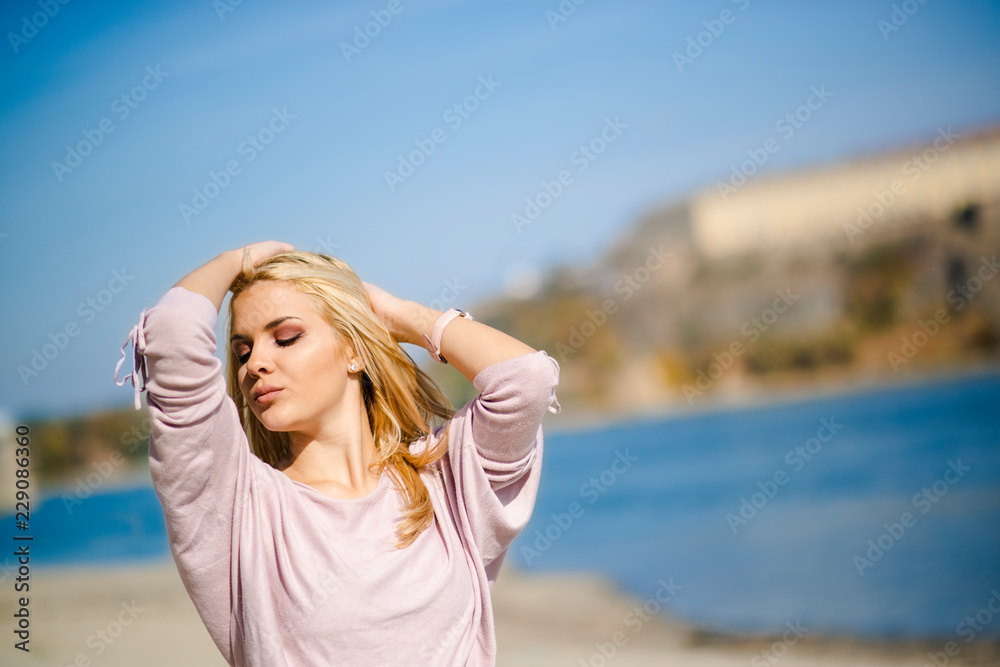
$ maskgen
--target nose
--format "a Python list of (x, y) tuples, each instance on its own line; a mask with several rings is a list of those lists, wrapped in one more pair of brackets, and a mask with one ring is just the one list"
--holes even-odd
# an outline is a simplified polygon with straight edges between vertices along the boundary
[(254, 345), (250, 352), (250, 356), (246, 363), (247, 373), (254, 377), (259, 377), (260, 374), (269, 372), (273, 369), (271, 357), (267, 352), (265, 345)]

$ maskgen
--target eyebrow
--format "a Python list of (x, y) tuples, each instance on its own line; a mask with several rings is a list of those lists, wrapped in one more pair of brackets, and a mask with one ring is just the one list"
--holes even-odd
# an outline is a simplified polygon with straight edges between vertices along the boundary
[[(264, 330), (271, 330), (283, 322), (292, 319), (301, 320), (301, 318), (290, 316), (282, 316), (270, 322), (264, 326)], [(237, 340), (241, 340), (248, 339), (248, 336), (241, 334), (235, 334), (231, 337), (230, 342), (234, 342)]]

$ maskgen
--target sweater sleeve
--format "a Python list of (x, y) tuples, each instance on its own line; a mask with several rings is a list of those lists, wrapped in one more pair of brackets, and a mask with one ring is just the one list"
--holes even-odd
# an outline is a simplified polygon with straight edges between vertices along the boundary
[(541, 422), (546, 410), (558, 413), (559, 405), (555, 395), (559, 374), (559, 366), (557, 361), (542, 350), (503, 361), (485, 368), (474, 378), (473, 384), (481, 393), (473, 402), (470, 409), (474, 442), (487, 477), (495, 488), (500, 488), (518, 479), (528, 468), (534, 455)]
[(542, 419), (547, 410), (558, 414), (560, 408), (555, 393), (559, 377), (559, 364), (542, 349), (494, 364), (480, 371), (472, 382), (481, 394), (458, 411), (452, 419), (448, 456), (459, 503), (481, 556), (490, 582), (495, 580), (509, 545), (531, 518), (540, 477), (542, 452)]
[(251, 453), (234, 404), (227, 393), (221, 362), (214, 354), (217, 346), (214, 331), (218, 315), (213, 303), (204, 296), (175, 285), (152, 308), (143, 311), (135, 342), (136, 368), (145, 366), (147, 399), (150, 424), (149, 460), (152, 479), (164, 512), (170, 548), (184, 585), (208, 630), (226, 660), (233, 664), (231, 625), (233, 603), (232, 572), (238, 554), (237, 531), (242, 509), (248, 504), (258, 466), (267, 466)]

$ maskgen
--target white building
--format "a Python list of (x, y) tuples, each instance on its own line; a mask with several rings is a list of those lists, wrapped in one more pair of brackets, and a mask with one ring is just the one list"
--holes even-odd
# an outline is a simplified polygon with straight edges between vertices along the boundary
[(919, 219), (946, 219), (968, 204), (1000, 200), (1000, 125), (974, 134), (950, 132), (946, 127), (925, 144), (883, 154), (790, 173), (748, 177), (742, 186), (731, 185), (738, 177), (714, 185), (695, 194), (690, 201), (692, 236), (697, 247), (705, 255), (718, 259), (754, 250), (763, 251), (835, 240), (851, 241), (852, 229), (861, 232), (874, 225), (907, 223)]

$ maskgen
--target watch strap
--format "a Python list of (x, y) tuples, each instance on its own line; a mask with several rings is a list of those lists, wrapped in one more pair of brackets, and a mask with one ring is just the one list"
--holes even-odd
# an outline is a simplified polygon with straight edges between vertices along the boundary
[(425, 344), (432, 358), (442, 363), (449, 363), (440, 352), (440, 347), (444, 329), (451, 321), (457, 317), (464, 317), (471, 320), (475, 319), (470, 314), (462, 310), (455, 308), (450, 308), (439, 317), (432, 329), (431, 335), (423, 334)]

